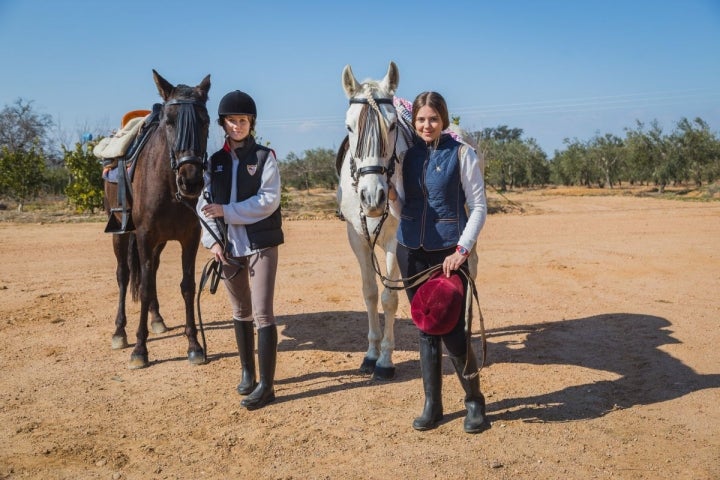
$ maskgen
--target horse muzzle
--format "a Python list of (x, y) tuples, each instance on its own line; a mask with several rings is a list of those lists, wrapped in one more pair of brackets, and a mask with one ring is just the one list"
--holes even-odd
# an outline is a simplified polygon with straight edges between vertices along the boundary
[(178, 161), (175, 169), (176, 175), (176, 181), (179, 195), (189, 199), (195, 199), (199, 197), (202, 192), (204, 185), (204, 179), (203, 175), (205, 164), (204, 158), (196, 156), (184, 156)]
[(382, 187), (379, 183), (369, 183), (368, 185), (362, 186), (358, 190), (361, 207), (367, 217), (378, 217), (384, 214), (387, 203), (387, 196), (386, 189)]

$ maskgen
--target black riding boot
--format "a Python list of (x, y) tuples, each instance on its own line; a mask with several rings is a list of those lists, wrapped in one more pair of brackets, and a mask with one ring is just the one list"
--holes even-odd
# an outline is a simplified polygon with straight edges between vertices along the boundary
[(255, 354), (254, 329), (253, 322), (249, 321), (241, 321), (233, 320), (236, 340), (241, 363), (242, 373), (241, 381), (237, 387), (237, 392), (242, 395), (246, 395), (252, 392), (257, 385), (255, 369)]
[(422, 414), (413, 421), (413, 428), (420, 431), (427, 430), (434, 428), (443, 417), (442, 396), (442, 375), (441, 362), (442, 354), (440, 341), (440, 337), (420, 335), (420, 357), (421, 371), (425, 396), (425, 402)]
[(277, 336), (277, 325), (272, 325), (258, 329), (258, 353), (259, 375), (259, 382), (254, 391), (241, 401), (241, 405), (250, 410), (259, 408), (275, 400), (275, 394), (273, 385), (276, 365), (278, 336)]
[(474, 352), (469, 347), (467, 353), (459, 357), (450, 356), (452, 362), (465, 393), (465, 404), (467, 412), (463, 427), (466, 433), (478, 433), (487, 429), (490, 425), (485, 414), (486, 410), (485, 399), (480, 390), (479, 379), (479, 373), (469, 380), (463, 376), (463, 371), (469, 355), (469, 372), (477, 372), (477, 361)]

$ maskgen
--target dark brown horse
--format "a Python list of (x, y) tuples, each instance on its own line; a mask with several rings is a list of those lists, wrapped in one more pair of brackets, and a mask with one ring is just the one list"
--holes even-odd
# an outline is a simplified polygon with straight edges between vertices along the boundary
[[(164, 102), (159, 113), (159, 120), (136, 156), (128, 203), (131, 207), (131, 218), (134, 231), (113, 234), (113, 247), (117, 262), (116, 276), (119, 289), (119, 299), (115, 323), (116, 327), (112, 340), (112, 348), (117, 349), (127, 347), (125, 300), (129, 283), (133, 300), (140, 300), (140, 316), (136, 336), (137, 340), (130, 358), (130, 369), (149, 366), (147, 346), (149, 315), (153, 333), (164, 333), (167, 329), (159, 310), (156, 283), (156, 276), (161, 253), (169, 240), (179, 241), (182, 248), (182, 278), (180, 289), (185, 305), (185, 334), (188, 340), (188, 359), (193, 365), (206, 362), (205, 352), (198, 342), (193, 301), (196, 289), (195, 278), (195, 263), (201, 232), (194, 208), (203, 187), (203, 176), (210, 119), (206, 107), (210, 85), (209, 74), (195, 87), (183, 85), (173, 86), (153, 69), (153, 77), (159, 93)], [(105, 182), (105, 204), (111, 220), (119, 220), (120, 214), (109, 210), (110, 205), (117, 207), (118, 187), (116, 183)]]

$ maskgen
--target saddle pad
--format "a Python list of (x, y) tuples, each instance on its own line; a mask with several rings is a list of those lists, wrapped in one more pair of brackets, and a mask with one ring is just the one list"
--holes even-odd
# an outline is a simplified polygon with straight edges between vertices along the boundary
[(137, 117), (129, 120), (124, 127), (113, 135), (102, 139), (93, 149), (93, 154), (97, 157), (103, 159), (117, 158), (124, 156), (129, 147), (136, 137), (144, 122), (145, 117)]

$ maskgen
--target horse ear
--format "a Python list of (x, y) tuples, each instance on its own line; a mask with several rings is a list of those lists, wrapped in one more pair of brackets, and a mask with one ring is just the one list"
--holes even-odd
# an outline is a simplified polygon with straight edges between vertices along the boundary
[(204, 99), (207, 100), (208, 96), (208, 92), (211, 86), (210, 78), (210, 74), (208, 74), (201, 82), (200, 84), (196, 86), (196, 88)]
[(398, 68), (395, 63), (391, 61), (389, 65), (388, 70), (384, 78), (381, 83), (385, 88), (384, 88), (389, 94), (393, 94), (396, 92), (399, 82), (399, 73)]
[(346, 65), (343, 70), (342, 75), (342, 82), (343, 88), (348, 98), (352, 98), (356, 94), (360, 88), (360, 86), (355, 77), (350, 66), (351, 65)]
[(175, 87), (162, 77), (158, 72), (153, 69), (153, 77), (159, 93), (163, 100), (167, 101)]

